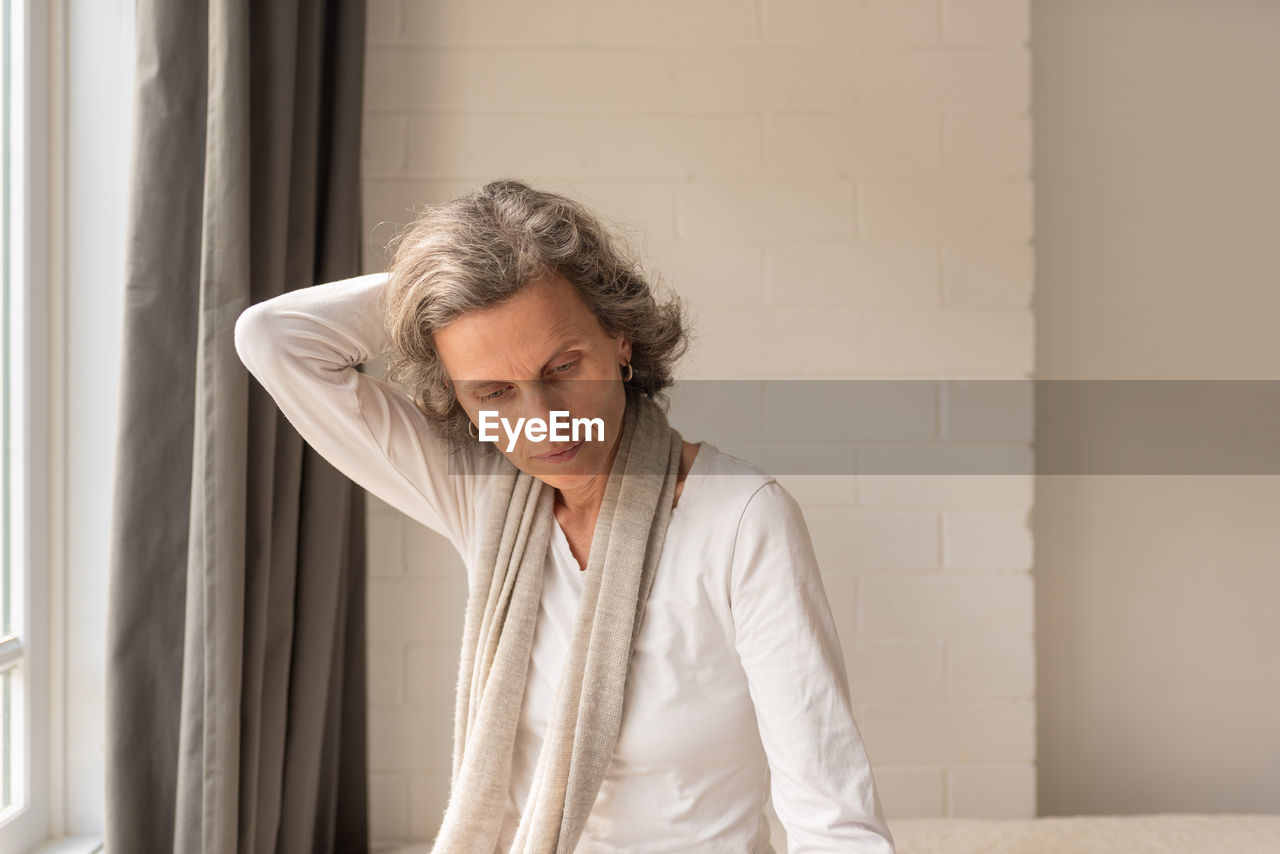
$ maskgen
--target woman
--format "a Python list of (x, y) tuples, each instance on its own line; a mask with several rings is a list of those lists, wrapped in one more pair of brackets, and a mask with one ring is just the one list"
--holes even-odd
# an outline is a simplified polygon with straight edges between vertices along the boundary
[[(435, 852), (772, 852), (765, 809), (769, 797), (788, 834), (789, 851), (891, 854), (893, 846), (852, 710), (839, 643), (800, 506), (774, 478), (706, 442), (688, 443), (666, 421), (663, 393), (688, 339), (678, 300), (657, 304), (643, 276), (591, 213), (571, 200), (506, 179), (427, 211), (397, 239), (389, 271), (290, 292), (245, 310), (234, 330), (241, 358), (308, 442), (359, 485), (450, 540), (466, 562), (470, 589), (456, 697), (452, 787)], [(559, 413), (595, 420), (597, 432), (562, 436), (510, 428)], [(407, 393), (354, 367), (386, 352)]]

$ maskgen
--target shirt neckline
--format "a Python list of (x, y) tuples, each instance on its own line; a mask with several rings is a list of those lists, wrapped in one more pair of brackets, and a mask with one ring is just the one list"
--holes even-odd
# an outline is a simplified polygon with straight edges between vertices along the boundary
[[(693, 474), (701, 474), (700, 469), (707, 454), (708, 443), (704, 440), (697, 443), (699, 450), (687, 473), (679, 500), (672, 509), (671, 516), (668, 524), (673, 521), (689, 497)], [(579, 577), (585, 574), (585, 570), (577, 564), (577, 559), (573, 555), (565, 533), (553, 513), (553, 538), (564, 552)]]

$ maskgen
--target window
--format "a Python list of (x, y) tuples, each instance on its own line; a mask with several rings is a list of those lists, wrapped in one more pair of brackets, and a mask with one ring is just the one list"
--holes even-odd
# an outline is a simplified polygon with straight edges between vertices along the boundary
[(24, 805), (27, 756), (25, 748), (27, 665), (24, 611), (25, 590), (22, 554), (15, 548), (16, 504), (13, 500), (18, 484), (14, 475), (15, 440), (21, 441), (20, 431), (15, 430), (14, 394), (15, 338), (21, 327), (12, 323), (15, 285), (12, 260), (18, 255), (15, 237), (20, 239), (13, 217), (15, 196), (13, 181), (15, 76), (13, 66), (14, 2), (0, 0), (0, 289), (0, 475), (0, 657), (0, 822)]
[(38, 0), (0, 0), (0, 851), (26, 852), (45, 838), (48, 832), (50, 687), (47, 526), (49, 517), (48, 445), (49, 441), (48, 378), (48, 213), (56, 203), (49, 198), (49, 166), (54, 160), (48, 149), (49, 80), (47, 26), (52, 5)]
[(0, 164), (8, 179), (2, 194), (0, 286), (7, 297), (7, 385), (2, 391), (7, 445), (0, 450), (8, 499), (7, 562), (14, 656), (10, 674), (10, 805), (0, 813), (0, 852), (7, 854), (82, 854), (99, 851), (105, 811), (104, 742), (105, 635), (111, 490), (122, 310), (128, 161), (133, 91), (135, 0), (0, 0), (6, 73), (0, 77), (7, 123), (0, 127)]

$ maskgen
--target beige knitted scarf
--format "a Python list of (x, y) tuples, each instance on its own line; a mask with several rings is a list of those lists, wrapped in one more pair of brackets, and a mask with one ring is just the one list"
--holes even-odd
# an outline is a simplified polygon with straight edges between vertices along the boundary
[[(565, 854), (575, 849), (604, 777), (618, 738), (628, 666), (671, 513), (683, 441), (657, 403), (642, 395), (628, 392), (620, 441), (593, 534), (580, 607), (529, 794), (510, 854)], [(540, 601), (543, 568), (552, 529), (554, 489), (505, 460), (501, 474), (495, 476), (492, 510), (482, 534), (482, 552), (471, 573), (457, 688), (451, 793), (432, 854), (495, 854), (504, 817), (516, 735)]]

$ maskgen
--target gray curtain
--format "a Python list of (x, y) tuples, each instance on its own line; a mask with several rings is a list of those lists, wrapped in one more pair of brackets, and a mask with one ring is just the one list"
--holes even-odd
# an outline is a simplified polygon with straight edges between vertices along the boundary
[(360, 274), (361, 232), (359, 172), (365, 13), (364, 0), (139, 0), (134, 128), (127, 238), (125, 326), (108, 601), (106, 720), (106, 851), (110, 854), (259, 854), (267, 852), (367, 852), (364, 494), (307, 447), (238, 360), (233, 343), (234, 322), (244, 307), (287, 290)]

